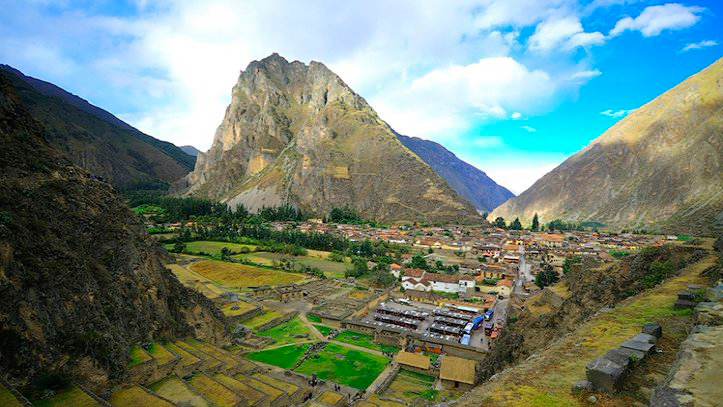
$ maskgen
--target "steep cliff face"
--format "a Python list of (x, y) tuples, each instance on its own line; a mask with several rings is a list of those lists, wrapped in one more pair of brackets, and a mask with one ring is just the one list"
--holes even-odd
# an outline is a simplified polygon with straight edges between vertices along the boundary
[(390, 128), (376, 114), (363, 98), (354, 93), (341, 79), (322, 64), (313, 61), (308, 65), (295, 61), (290, 63), (278, 55), (274, 54), (260, 61), (254, 61), (242, 72), (232, 92), (232, 101), (216, 133), (212, 147), (206, 154), (199, 154), (195, 170), (175, 186), (178, 193), (191, 194), (223, 200), (233, 205), (242, 204), (251, 209), (288, 203), (320, 216), (326, 214), (335, 206), (350, 206), (364, 217), (382, 220), (456, 220), (477, 217), (474, 208), (449, 187), (431, 168), (399, 142)]
[(575, 221), (596, 221), (618, 227), (628, 227), (700, 233), (713, 231), (723, 226), (723, 93), (723, 59), (715, 63), (627, 116), (584, 149), (536, 182), (531, 188), (497, 208), (492, 215), (512, 218), (516, 216), (529, 221), (536, 212), (544, 222), (558, 218)]
[(445, 179), (451, 188), (475, 206), (478, 210), (489, 212), (515, 195), (496, 183), (482, 171), (460, 159), (454, 154), (441, 145), (432, 141), (397, 134), (397, 138), (408, 148), (428, 164), (434, 171)]
[(139, 131), (108, 112), (50, 83), (27, 76), (7, 65), (0, 65), (0, 75), (5, 75), (15, 89), (22, 103), (34, 118), (42, 124), (45, 129), (45, 137), (49, 142), (68, 156), (74, 164), (108, 180), (117, 188), (123, 190), (146, 189), (166, 189), (168, 185), (187, 174), (193, 167), (195, 159), (171, 143), (158, 140)]
[(22, 384), (49, 372), (62, 374), (92, 386), (120, 380), (126, 375), (130, 345), (139, 341), (169, 339), (190, 334), (219, 344), (228, 339), (221, 313), (209, 301), (196, 292), (185, 288), (160, 262), (161, 250), (146, 234), (142, 222), (131, 213), (109, 184), (89, 179), (85, 171), (75, 166), (44, 139), (45, 131), (24, 108), (12, 85), (0, 74), (0, 244), (0, 371), (17, 384)]

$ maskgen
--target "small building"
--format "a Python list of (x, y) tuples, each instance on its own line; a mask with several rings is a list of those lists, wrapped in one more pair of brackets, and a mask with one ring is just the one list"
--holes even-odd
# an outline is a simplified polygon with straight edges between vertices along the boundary
[(401, 351), (394, 357), (394, 361), (399, 364), (401, 368), (409, 370), (415, 372), (425, 374), (429, 374), (430, 362), (429, 356), (424, 355), (420, 353)]
[(474, 387), (476, 380), (476, 369), (477, 363), (476, 361), (450, 356), (443, 356), (441, 360), (440, 374), (440, 378), (442, 386), (448, 389), (457, 389), (470, 390)]

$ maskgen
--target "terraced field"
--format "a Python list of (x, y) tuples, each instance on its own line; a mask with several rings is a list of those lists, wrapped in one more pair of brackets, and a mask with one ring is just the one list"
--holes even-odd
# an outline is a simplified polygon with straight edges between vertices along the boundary
[[(33, 406), (40, 407), (59, 407), (63, 406), (86, 407), (95, 407), (100, 405), (97, 401), (78, 387), (72, 385), (59, 391), (50, 398), (33, 402)], [(8, 406), (12, 406), (12, 404), (7, 404)], [(0, 403), (3, 406), (7, 406), (4, 404)]]
[(253, 286), (268, 285), (279, 285), (297, 283), (306, 277), (300, 274), (285, 272), (241, 264), (212, 260), (206, 260), (194, 263), (189, 267), (193, 272), (197, 273), (222, 286), (239, 289)]
[(251, 329), (256, 329), (260, 326), (283, 315), (273, 310), (269, 310), (247, 321), (243, 322), (243, 325)]
[(181, 379), (174, 375), (155, 383), (149, 387), (151, 390), (164, 397), (176, 403), (185, 402), (192, 407), (210, 407), (210, 404), (202, 397), (196, 393), (184, 382)]
[(347, 261), (343, 263), (326, 260), (328, 256), (328, 252), (310, 251), (308, 256), (292, 256), (282, 253), (258, 252), (233, 256), (236, 258), (248, 260), (255, 263), (271, 266), (275, 262), (279, 262), (284, 259), (290, 259), (297, 263), (298, 267), (302, 265), (319, 268), (329, 278), (343, 278), (345, 270), (351, 266)]
[(388, 352), (395, 353), (399, 352), (399, 348), (394, 346), (380, 345), (373, 342), (373, 337), (369, 335), (360, 334), (348, 331), (345, 331), (338, 334), (334, 339), (334, 340), (382, 352)]
[(258, 332), (257, 335), (271, 338), (275, 341), (275, 345), (278, 345), (294, 343), (302, 341), (306, 341), (312, 338), (312, 334), (308, 327), (297, 317), (296, 318), (268, 330)]
[(435, 378), (433, 377), (402, 369), (398, 374), (384, 393), (386, 396), (411, 402), (418, 399), (433, 401), (435, 400), (439, 392), (433, 389)]

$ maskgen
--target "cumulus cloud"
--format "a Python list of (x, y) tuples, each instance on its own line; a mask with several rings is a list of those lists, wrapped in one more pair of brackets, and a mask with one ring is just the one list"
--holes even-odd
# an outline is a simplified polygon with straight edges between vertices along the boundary
[(540, 178), (555, 168), (565, 158), (561, 158), (547, 162), (537, 162), (537, 160), (530, 163), (521, 162), (517, 160), (509, 160), (509, 163), (502, 162), (491, 165), (483, 162), (467, 161), (473, 164), (477, 164), (479, 168), (485, 168), (485, 172), (497, 183), (507, 188), (517, 196), (531, 186)]
[(618, 118), (626, 115), (634, 111), (636, 109), (622, 110), (615, 110), (609, 109), (601, 112), (599, 112), (603, 115), (610, 116), (608, 117)]
[(609, 34), (611, 37), (616, 36), (627, 30), (635, 30), (640, 31), (643, 36), (648, 37), (656, 36), (665, 30), (678, 30), (690, 27), (697, 23), (702, 16), (698, 15), (706, 9), (695, 6), (686, 6), (675, 3), (670, 3), (666, 4), (646, 7), (637, 18), (625, 17), (619, 20)]
[(372, 101), (381, 115), (403, 133), (431, 137), (438, 136), (446, 130), (453, 129), (457, 131), (464, 129), (469, 122), (465, 117), (473, 117), (479, 120), (507, 117), (510, 111), (527, 110), (544, 103), (552, 97), (559, 86), (547, 72), (540, 70), (531, 70), (511, 57), (489, 57), (467, 65), (457, 65), (436, 69), (412, 81), (410, 85), (394, 89), (387, 89), (383, 98)]
[(526, 125), (522, 126), (521, 127), (521, 128), (528, 132), (537, 132), (537, 129)]
[(697, 43), (690, 43), (684, 46), (679, 52), (686, 52), (692, 50), (696, 50), (710, 47), (718, 45), (717, 41), (711, 40), (704, 40)]
[(575, 16), (568, 16), (560, 18), (553, 17), (537, 25), (535, 31), (529, 39), (528, 46), (531, 51), (548, 51), (561, 48), (568, 50), (595, 45), (602, 45), (605, 41), (605, 36), (599, 32), (585, 32), (579, 18)]
[(513, 112), (510, 116), (510, 118), (514, 120), (518, 120), (522, 118), (522, 114), (519, 112)]

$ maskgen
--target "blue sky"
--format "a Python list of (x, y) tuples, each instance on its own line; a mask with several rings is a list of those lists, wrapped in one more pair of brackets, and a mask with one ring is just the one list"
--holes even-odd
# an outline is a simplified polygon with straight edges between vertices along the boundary
[(375, 108), (381, 117), (402, 134), (436, 140), (517, 194), (626, 115), (722, 56), (723, 6), (720, 1), (553, 0), (365, 1), (289, 1), (243, 2), (232, 0), (187, 1), (183, 0), (90, 1), (0, 0), (0, 60), (36, 77), (48, 80), (110, 111), (149, 134), (180, 145), (189, 144), (207, 150), (222, 118), (238, 73), (252, 60), (277, 52), (291, 60), (324, 62)]

